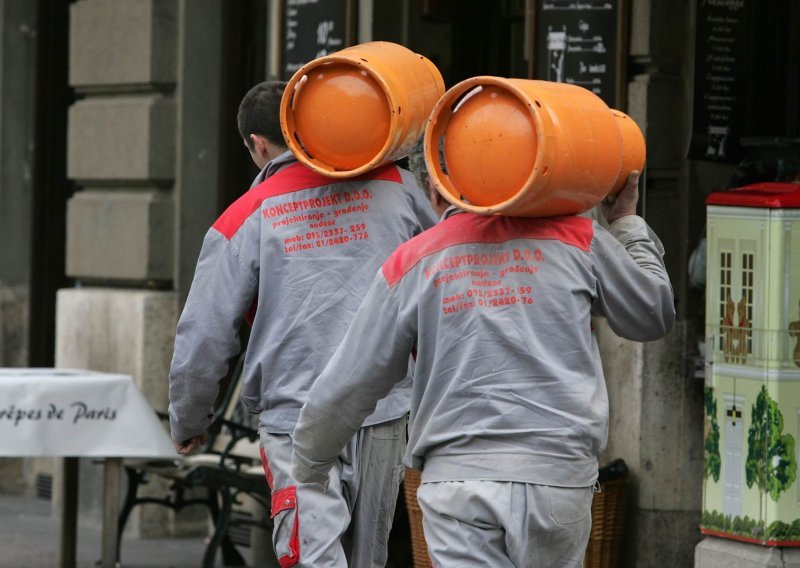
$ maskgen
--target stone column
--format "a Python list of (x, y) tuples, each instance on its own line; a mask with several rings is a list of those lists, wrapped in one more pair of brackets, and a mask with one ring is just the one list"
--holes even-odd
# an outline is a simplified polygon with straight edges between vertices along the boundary
[[(169, 366), (180, 303), (187, 293), (201, 241), (216, 212), (219, 123), (219, 82), (221, 27), (221, 0), (77, 0), (70, 9), (69, 82), (77, 97), (68, 114), (67, 172), (77, 189), (67, 209), (66, 272), (78, 286), (58, 292), (56, 365), (131, 374), (155, 410), (166, 411)], [(175, 524), (174, 514), (163, 508), (136, 508), (127, 528), (144, 536), (185, 533), (205, 528), (205, 511), (195, 506), (180, 515), (187, 523)], [(83, 489), (102, 484), (101, 472), (95, 463), (81, 461), (81, 515), (100, 523), (100, 493)], [(166, 488), (150, 485), (146, 489), (158, 492)]]
[(687, 286), (688, 234), (691, 221), (685, 155), (690, 113), (689, 89), (691, 76), (688, 37), (690, 26), (691, 2), (647, 0), (630, 3), (631, 14), (627, 111), (642, 128), (647, 142), (646, 183), (640, 184), (643, 215), (661, 239), (667, 252), (665, 259), (675, 294), (678, 319), (669, 337), (641, 345), (617, 338), (604, 322), (598, 322), (597, 329), (611, 405), (609, 444), (604, 456), (608, 459), (622, 457), (631, 469), (629, 503), (622, 549), (622, 566), (692, 566), (694, 547), (700, 538), (699, 530), (703, 456), (703, 382), (690, 376), (685, 362), (696, 344), (696, 327), (687, 308)]

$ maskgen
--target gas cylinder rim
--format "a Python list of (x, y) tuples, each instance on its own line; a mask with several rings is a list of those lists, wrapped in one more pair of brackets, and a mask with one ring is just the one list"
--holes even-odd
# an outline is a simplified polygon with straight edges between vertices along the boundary
[[(342, 55), (338, 52), (333, 54), (327, 55), (308, 63), (296, 71), (285, 87), (284, 94), (286, 113), (286, 132), (284, 136), (292, 149), (293, 145), (298, 150), (293, 152), (296, 158), (314, 171), (328, 177), (344, 179), (358, 176), (378, 167), (387, 161), (387, 156), (391, 147), (396, 127), (394, 121), (390, 121), (389, 132), (381, 149), (366, 163), (354, 169), (344, 170), (337, 170), (327, 163), (317, 159), (311, 159), (304, 148), (296, 142), (293, 135), (297, 132), (294, 123), (294, 111), (290, 102), (294, 94), (295, 87), (303, 77), (308, 75), (317, 67), (334, 63), (344, 63), (356, 68), (360, 68), (368, 74), (381, 88), (389, 106), (391, 116), (396, 116), (397, 101), (384, 78), (375, 72), (369, 63), (357, 57)], [(282, 99), (281, 108), (285, 105)]]
[[(436, 189), (447, 201), (465, 211), (485, 215), (498, 215), (523, 200), (528, 193), (524, 188), (533, 188), (533, 182), (537, 172), (544, 166), (545, 156), (542, 150), (543, 130), (546, 114), (537, 110), (535, 102), (531, 102), (528, 95), (514, 83), (514, 79), (492, 76), (476, 76), (462, 81), (453, 86), (441, 97), (432, 110), (424, 136), (424, 154), (427, 162), (434, 130), (443, 131), (452, 118), (454, 113), (450, 107), (460, 97), (475, 87), (487, 85), (496, 86), (510, 92), (522, 103), (526, 106), (536, 128), (537, 148), (535, 160), (530, 172), (518, 191), (510, 199), (488, 206), (474, 205), (457, 198), (440, 180), (438, 175), (431, 177)], [(438, 139), (437, 141), (437, 174), (441, 174), (441, 164), (438, 158)], [(440, 111), (443, 107), (447, 109), (446, 116), (440, 117)], [(438, 125), (439, 118), (445, 118), (444, 124)]]

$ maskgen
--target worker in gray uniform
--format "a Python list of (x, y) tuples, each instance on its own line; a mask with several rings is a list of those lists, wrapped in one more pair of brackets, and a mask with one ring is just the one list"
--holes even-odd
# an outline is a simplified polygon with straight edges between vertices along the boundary
[[(590, 318), (593, 311), (606, 316), (614, 332), (629, 340), (652, 341), (669, 333), (674, 321), (673, 291), (663, 262), (661, 243), (635, 211), (638, 198), (638, 172), (633, 172), (619, 195), (600, 205), (611, 230), (586, 217), (521, 218), (478, 215), (449, 207), (438, 225), (400, 246), (382, 266), (342, 342), (309, 393), (294, 432), (293, 473), (299, 481), (324, 485), (336, 481), (331, 469), (340, 450), (381, 398), (406, 377), (406, 360), (413, 351), (416, 359), (405, 464), (422, 471), (418, 496), (428, 548), (435, 567), (581, 567), (590, 529), (592, 492), (598, 473), (598, 456), (607, 442), (608, 397)], [(432, 190), (432, 202), (441, 207), (443, 199)]]
[(255, 162), (263, 168), (256, 184), (222, 214), (205, 236), (194, 279), (178, 325), (169, 388), (171, 434), (179, 453), (188, 453), (204, 443), (220, 381), (226, 375), (229, 359), (240, 351), (238, 330), (248, 311), (253, 321), (243, 371), (242, 402), (252, 413), (258, 413), (264, 469), (272, 493), (273, 543), (281, 567), (383, 567), (387, 560), (387, 541), (402, 471), (410, 380), (398, 380), (344, 445), (330, 474), (336, 478), (324, 489), (318, 485), (298, 483), (291, 474), (292, 432), (306, 395), (341, 340), (377, 270), (395, 248), (437, 221), (423, 190), (417, 187), (410, 173), (389, 163), (354, 179), (335, 180), (321, 176), (295, 160), (280, 134), (279, 111), (283, 85), (265, 82), (253, 88), (240, 103), (239, 131)]

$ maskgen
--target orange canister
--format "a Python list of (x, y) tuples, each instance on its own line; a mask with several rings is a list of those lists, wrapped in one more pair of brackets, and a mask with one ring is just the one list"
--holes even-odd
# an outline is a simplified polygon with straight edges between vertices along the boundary
[(642, 171), (645, 160), (645, 143), (641, 131), (632, 119), (624, 113), (610, 108), (598, 97), (587, 89), (566, 83), (481, 76), (466, 80), (452, 87), (439, 101), (432, 112), (424, 137), (425, 157), (432, 180), (441, 194), (450, 202), (465, 210), (483, 214), (534, 217), (579, 213), (590, 209), (608, 195), (620, 191), (632, 169)]
[(281, 102), (280, 121), (285, 140), (297, 159), (319, 173), (334, 178), (354, 177), (385, 163), (405, 156), (423, 133), (430, 113), (436, 102), (445, 92), (442, 76), (434, 64), (424, 57), (400, 45), (388, 42), (367, 42), (317, 59), (300, 68), (288, 83)]

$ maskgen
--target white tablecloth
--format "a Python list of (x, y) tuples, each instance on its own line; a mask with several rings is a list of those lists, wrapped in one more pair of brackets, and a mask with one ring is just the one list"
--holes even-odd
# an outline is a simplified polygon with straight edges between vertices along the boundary
[(81, 370), (60, 369), (0, 368), (0, 456), (127, 457), (178, 457), (165, 427), (129, 376)]

